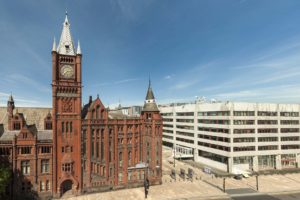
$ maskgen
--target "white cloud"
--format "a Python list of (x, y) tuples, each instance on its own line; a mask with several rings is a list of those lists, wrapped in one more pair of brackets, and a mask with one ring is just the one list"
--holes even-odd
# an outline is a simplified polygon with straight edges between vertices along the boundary
[(258, 88), (250, 90), (242, 90), (234, 92), (221, 93), (213, 95), (215, 97), (219, 98), (223, 100), (227, 100), (240, 101), (238, 100), (247, 101), (253, 101), (274, 102), (280, 102), (295, 103), (299, 103), (300, 95), (300, 87), (299, 83), (294, 85), (289, 85), (273, 86), (261, 88)]
[(131, 78), (129, 79), (124, 79), (118, 80), (111, 82), (106, 82), (92, 85), (95, 87), (102, 86), (107, 86), (116, 85), (128, 83), (138, 81), (143, 79), (141, 78)]
[(21, 74), (9, 74), (3, 78), (3, 80), (8, 82), (16, 86), (18, 86), (23, 85), (23, 86), (27, 85), (32, 89), (36, 89), (42, 92), (48, 93), (52, 91), (51, 90), (50, 86), (48, 86), (44, 85), (39, 82), (38, 82), (33, 79)]
[(174, 75), (167, 75), (163, 78), (166, 80), (168, 80), (172, 79), (172, 76)]

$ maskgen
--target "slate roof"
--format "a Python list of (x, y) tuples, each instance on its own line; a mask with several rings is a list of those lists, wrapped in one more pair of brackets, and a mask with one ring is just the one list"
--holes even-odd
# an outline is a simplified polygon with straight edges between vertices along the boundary
[(123, 113), (121, 109), (116, 109), (118, 110), (112, 110), (108, 111), (108, 115), (109, 119), (139, 119), (139, 117), (135, 116), (127, 115), (123, 114)]
[[(23, 113), (24, 117), (26, 120), (27, 124), (35, 124), (37, 129), (40, 130), (44, 129), (44, 120), (46, 116), (47, 116), (49, 112), (52, 112), (52, 108), (44, 108), (26, 107), (17, 107), (14, 111), (15, 114), (17, 109), (18, 110), (18, 114)], [(4, 126), (4, 130), (7, 130), (8, 128), (8, 122), (7, 107), (0, 107), (0, 124), (1, 122)]]
[(150, 102), (152, 103), (145, 103), (143, 109), (143, 111), (159, 111), (159, 110), (156, 103), (154, 102)]
[(14, 136), (16, 136), (20, 133), (19, 129), (18, 131), (5, 131), (1, 137), (0, 136), (0, 141), (9, 141), (13, 140)]
[[(60, 41), (58, 46), (57, 51), (59, 54), (68, 55), (75, 55), (75, 50), (72, 37), (71, 34), (70, 28), (70, 24), (68, 20), (67, 13), (65, 19), (65, 20), (63, 24), (63, 29), (61, 34)], [(68, 47), (68, 48), (66, 47), (67, 45)]]
[[(52, 130), (38, 130), (37, 133), (37, 139), (41, 141), (42, 140), (52, 140), (53, 133)], [(0, 136), (0, 141), (10, 141), (14, 139), (14, 137), (19, 135), (20, 131), (21, 130), (15, 130), (13, 131), (5, 131), (1, 137)]]

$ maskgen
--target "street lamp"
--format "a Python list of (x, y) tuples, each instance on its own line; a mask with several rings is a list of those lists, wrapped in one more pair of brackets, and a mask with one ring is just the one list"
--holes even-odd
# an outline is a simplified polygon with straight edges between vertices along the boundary
[(258, 192), (259, 188), (259, 186), (258, 183), (259, 185), (258, 178), (258, 173), (256, 176), (256, 188)]
[(173, 152), (173, 156), (174, 160), (173, 165), (174, 163), (174, 169), (175, 167), (175, 161), (176, 149), (174, 147)]

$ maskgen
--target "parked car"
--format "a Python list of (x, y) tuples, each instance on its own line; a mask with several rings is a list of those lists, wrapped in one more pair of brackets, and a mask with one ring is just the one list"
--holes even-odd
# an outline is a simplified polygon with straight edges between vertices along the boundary
[(234, 179), (239, 180), (240, 180), (244, 177), (243, 176), (242, 174), (238, 174), (234, 176)]

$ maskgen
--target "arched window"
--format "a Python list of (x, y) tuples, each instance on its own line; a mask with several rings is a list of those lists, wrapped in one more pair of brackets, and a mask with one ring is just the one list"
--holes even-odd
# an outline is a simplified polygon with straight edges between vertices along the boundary
[(131, 164), (131, 157), (132, 155), (130, 150), (128, 153), (128, 166), (132, 165)]
[(64, 131), (65, 127), (64, 129), (64, 122), (62, 122), (62, 128), (61, 126), (62, 130), (62, 133), (64, 133), (65, 129)]
[(69, 122), (66, 122), (66, 132), (70, 131), (69, 130)]
[(122, 166), (123, 159), (122, 156), (123, 156), (121, 151), (119, 154), (119, 166)]
[(71, 134), (73, 130), (72, 126), (72, 122), (70, 122), (70, 132)]
[(96, 109), (96, 119), (100, 118), (99, 117), (99, 106), (97, 106)]
[(102, 120), (104, 117), (104, 110), (101, 110), (100, 116)]

